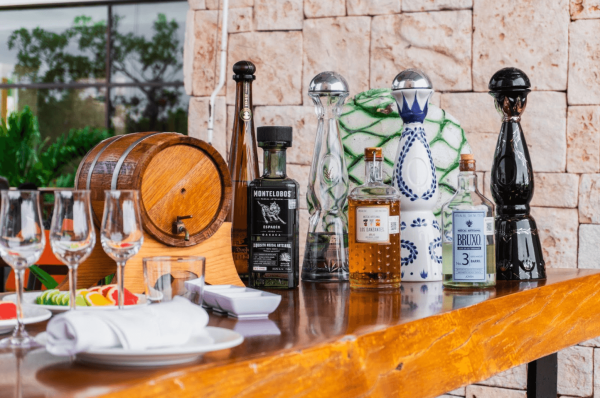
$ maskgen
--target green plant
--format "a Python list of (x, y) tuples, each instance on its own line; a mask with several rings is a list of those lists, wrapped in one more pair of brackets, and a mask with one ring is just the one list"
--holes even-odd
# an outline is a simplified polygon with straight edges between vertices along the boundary
[(111, 136), (112, 132), (87, 127), (82, 129), (72, 129), (66, 134), (57, 138), (54, 142), (50, 143), (48, 139), (42, 139), (39, 128), (37, 119), (27, 106), (23, 111), (13, 113), (8, 117), (6, 122), (1, 120), (0, 127), (0, 175), (8, 179), (11, 186), (17, 186), (25, 182), (33, 183), (40, 187), (72, 187), (74, 183), (75, 171), (78, 160), (101, 141)]

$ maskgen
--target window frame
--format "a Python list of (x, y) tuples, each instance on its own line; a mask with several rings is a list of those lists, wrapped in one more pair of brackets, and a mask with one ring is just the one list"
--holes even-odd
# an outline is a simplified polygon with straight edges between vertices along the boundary
[(170, 2), (183, 2), (188, 0), (106, 0), (102, 1), (96, 0), (56, 0), (49, 2), (43, 2), (43, 0), (32, 1), (33, 4), (22, 5), (11, 4), (3, 5), (3, 3), (15, 3), (10, 0), (4, 1), (0, 0), (0, 12), (4, 10), (15, 10), (36, 9), (70, 7), (87, 6), (107, 6), (107, 27), (106, 31), (107, 39), (105, 67), (106, 80), (102, 83), (80, 83), (76, 82), (60, 83), (0, 83), (0, 90), (17, 89), (74, 89), (97, 88), (104, 88), (106, 92), (105, 99), (105, 129), (111, 129), (111, 93), (112, 89), (122, 87), (184, 87), (184, 81), (160, 82), (135, 82), (115, 83), (111, 81), (112, 51), (112, 24), (113, 16), (112, 9), (113, 5), (137, 4), (161, 3)]

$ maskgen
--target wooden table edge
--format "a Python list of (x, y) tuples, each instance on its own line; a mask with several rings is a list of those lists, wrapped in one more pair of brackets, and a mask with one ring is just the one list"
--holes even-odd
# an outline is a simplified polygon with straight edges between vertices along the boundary
[(142, 380), (134, 385), (121, 388), (102, 397), (235, 397), (295, 397), (299, 396), (326, 397), (333, 395), (342, 397), (383, 396), (414, 397), (434, 397), (467, 384), (478, 382), (511, 368), (537, 359), (600, 335), (600, 312), (596, 309), (600, 300), (600, 273), (586, 274), (562, 281), (485, 301), (475, 305), (388, 327), (357, 336), (350, 335), (300, 351), (282, 351), (240, 361), (232, 360), (225, 364), (205, 364), (178, 370), (160, 377)]

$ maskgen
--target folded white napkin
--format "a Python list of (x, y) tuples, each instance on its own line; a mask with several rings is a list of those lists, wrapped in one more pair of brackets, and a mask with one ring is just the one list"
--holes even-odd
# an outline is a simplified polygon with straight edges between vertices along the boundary
[(204, 329), (208, 322), (208, 315), (205, 310), (182, 297), (175, 297), (172, 301), (133, 309), (114, 311), (70, 311), (55, 317), (47, 325), (47, 349), (51, 354), (61, 356), (69, 356), (91, 349), (119, 347), (129, 350), (141, 350), (151, 348), (178, 346), (185, 344), (192, 338), (206, 339), (206, 344), (211, 344), (213, 340)]

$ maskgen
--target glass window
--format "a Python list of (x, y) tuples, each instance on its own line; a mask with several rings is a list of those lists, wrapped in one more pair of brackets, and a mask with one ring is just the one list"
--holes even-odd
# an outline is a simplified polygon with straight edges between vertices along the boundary
[(106, 32), (107, 6), (67, 8), (14, 10), (0, 11), (0, 75), (3, 83), (54, 83), (104, 81), (106, 68)]
[(119, 87), (111, 90), (111, 101), (113, 105), (112, 123), (117, 134), (150, 131), (178, 132), (187, 135), (187, 113), (189, 98), (185, 93), (183, 87), (175, 86), (147, 87)]

